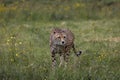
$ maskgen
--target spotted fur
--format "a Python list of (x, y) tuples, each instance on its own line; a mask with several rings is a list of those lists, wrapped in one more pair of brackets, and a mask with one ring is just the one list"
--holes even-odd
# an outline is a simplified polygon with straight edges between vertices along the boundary
[(50, 46), (52, 61), (52, 66), (54, 67), (56, 64), (56, 60), (55, 56), (57, 52), (60, 56), (60, 62), (59, 66), (61, 66), (63, 63), (63, 59), (67, 64), (68, 60), (68, 57), (71, 49), (72, 47), (74, 52), (78, 57), (81, 53), (81, 51), (77, 52), (76, 51), (75, 47), (74, 46), (74, 36), (72, 32), (68, 29), (63, 29), (55, 28), (51, 31), (50, 40)]

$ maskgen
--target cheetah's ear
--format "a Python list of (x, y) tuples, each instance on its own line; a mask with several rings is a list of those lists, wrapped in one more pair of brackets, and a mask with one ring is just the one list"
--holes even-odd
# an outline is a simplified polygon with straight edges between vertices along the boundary
[(60, 30), (62, 29), (56, 28), (55, 27), (52, 31), (54, 35), (55, 34), (62, 31)]
[(51, 28), (51, 31), (54, 35), (56, 32), (55, 28), (54, 27), (52, 30)]
[(53, 34), (54, 34), (59, 31), (59, 28), (53, 28), (53, 31), (52, 29)]
[(56, 29), (54, 28), (53, 30), (53, 34), (55, 34), (56, 33)]

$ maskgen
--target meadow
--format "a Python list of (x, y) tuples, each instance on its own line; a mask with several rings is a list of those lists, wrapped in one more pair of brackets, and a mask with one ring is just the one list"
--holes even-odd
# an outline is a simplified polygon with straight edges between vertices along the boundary
[[(48, 0), (45, 2), (42, 0), (15, 0), (17, 1), (11, 0), (1, 0), (0, 3), (0, 80), (120, 80), (120, 16), (119, 11), (120, 5), (119, 0), (92, 0), (88, 1), (82, 0), (70, 0), (69, 2), (61, 0), (55, 0), (52, 2)], [(59, 62), (59, 55), (57, 55), (57, 63), (56, 67), (53, 71), (51, 65), (52, 64), (50, 51), (49, 44), (49, 37), (51, 31), (54, 27), (63, 28), (68, 28), (74, 33), (75, 37), (75, 46), (79, 52), (80, 49), (83, 53), (78, 57), (71, 51), (67, 68), (63, 66), (58, 68)], [(93, 1), (92, 3), (89, 1)]]
[[(42, 23), (44, 22), (35, 22), (15, 23), (10, 23), (5, 25), (5, 27), (1, 27), (0, 30), (0, 79), (3, 80), (119, 80), (120, 78), (120, 68), (119, 70), (120, 64), (120, 34), (120, 29), (119, 24), (120, 26), (120, 20), (112, 19), (114, 20), (100, 20), (96, 21), (92, 20), (86, 21), (66, 21), (48, 22)], [(57, 64), (55, 71), (52, 71), (51, 64), (51, 56), (49, 48), (49, 36), (50, 32), (53, 27), (53, 26), (63, 28), (69, 28), (75, 35), (75, 42), (77, 50), (81, 50), (84, 52), (83, 53), (80, 57), (76, 57), (74, 53), (72, 51), (70, 57), (70, 61), (67, 68), (66, 69), (63, 67), (59, 68)], [(57, 62), (59, 63), (59, 56), (57, 56), (58, 58)]]

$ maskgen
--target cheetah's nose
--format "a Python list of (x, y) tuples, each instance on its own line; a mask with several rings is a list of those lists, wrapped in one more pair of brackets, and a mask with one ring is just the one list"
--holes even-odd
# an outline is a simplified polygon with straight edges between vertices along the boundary
[(62, 45), (63, 44), (66, 42), (62, 41)]

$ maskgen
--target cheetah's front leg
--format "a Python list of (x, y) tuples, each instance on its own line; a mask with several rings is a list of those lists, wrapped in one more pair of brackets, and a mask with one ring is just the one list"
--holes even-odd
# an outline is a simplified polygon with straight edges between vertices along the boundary
[(55, 68), (56, 62), (55, 53), (52, 52), (52, 56), (51, 54), (52, 60), (52, 67)]
[(66, 52), (64, 55), (65, 66), (66, 68), (69, 60), (69, 52)]
[(64, 61), (62, 60), (64, 60), (63, 55), (64, 54), (60, 54), (60, 62), (59, 67), (61, 67)]

